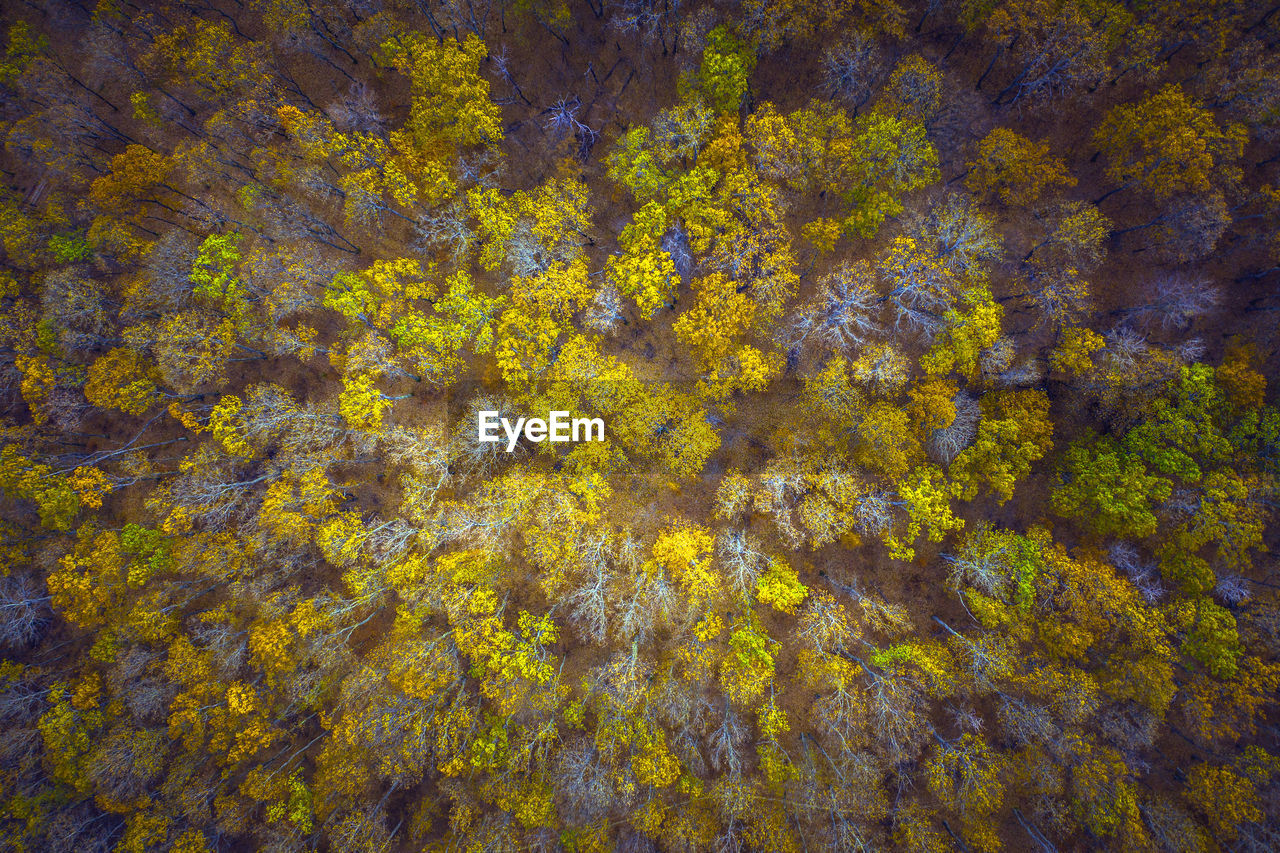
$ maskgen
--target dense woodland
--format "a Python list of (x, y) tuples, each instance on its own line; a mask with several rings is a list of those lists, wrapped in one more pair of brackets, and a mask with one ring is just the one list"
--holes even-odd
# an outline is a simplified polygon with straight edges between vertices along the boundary
[[(726, 4), (673, 0), (11, 0), (4, 4), (0, 66), (0, 849), (19, 851), (1055, 851), (1272, 851), (1280, 848), (1280, 409), (1280, 7), (1268, 0), (747, 0)], [(516, 418), (561, 410), (606, 422), (605, 442), (481, 444), (475, 438), (478, 410)]]

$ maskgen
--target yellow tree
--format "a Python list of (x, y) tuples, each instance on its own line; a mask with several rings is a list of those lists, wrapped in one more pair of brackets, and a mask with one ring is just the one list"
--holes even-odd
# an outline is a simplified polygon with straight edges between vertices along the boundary
[(1220, 126), (1212, 113), (1175, 84), (1169, 84), (1135, 103), (1118, 105), (1110, 110), (1094, 134), (1095, 142), (1108, 159), (1107, 176), (1118, 185), (1103, 197), (1130, 186), (1137, 186), (1156, 201), (1164, 201), (1180, 193), (1202, 193), (1234, 183), (1241, 176), (1238, 164), (1248, 134), (1239, 124)]
[(999, 198), (1006, 205), (1028, 206), (1038, 201), (1045, 192), (1057, 187), (1069, 188), (1076, 184), (1076, 178), (1067, 171), (1066, 164), (1059, 158), (1050, 156), (1048, 142), (1035, 142), (1007, 128), (1000, 127), (992, 130), (979, 143), (975, 159), (969, 163), (966, 185), (976, 194)]
[(84, 393), (89, 402), (103, 409), (115, 409), (135, 416), (143, 414), (160, 399), (155, 382), (161, 377), (155, 367), (145, 362), (136, 351), (126, 348), (114, 348), (98, 358), (90, 367)]
[(949, 495), (942, 472), (931, 464), (914, 468), (898, 486), (898, 493), (909, 515), (901, 533), (895, 532), (885, 537), (890, 553), (895, 559), (910, 560), (914, 557), (915, 552), (911, 545), (923, 532), (931, 542), (940, 542), (948, 532), (962, 528), (966, 522), (962, 519), (955, 517), (951, 509)]
[(932, 758), (925, 766), (925, 774), (930, 789), (944, 806), (960, 815), (962, 831), (967, 841), (982, 850), (999, 850), (1001, 846), (993, 824), (993, 816), (1001, 809), (1005, 787), (1001, 780), (1001, 759), (979, 734), (965, 733), (956, 741), (939, 744)]
[(986, 485), (1004, 503), (1012, 497), (1015, 484), (1028, 474), (1032, 465), (1047, 453), (1052, 443), (1053, 423), (1049, 416), (1049, 402), (1044, 392), (1037, 390), (991, 392), (980, 400), (982, 415), (973, 444), (961, 451), (951, 465), (949, 472), (957, 495), (967, 501), (976, 497), (980, 485)]

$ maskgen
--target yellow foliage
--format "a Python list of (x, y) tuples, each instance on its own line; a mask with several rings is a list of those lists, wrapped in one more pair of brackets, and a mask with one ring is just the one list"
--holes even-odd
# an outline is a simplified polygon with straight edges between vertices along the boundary
[(1078, 326), (1068, 326), (1063, 328), (1061, 338), (1058, 345), (1050, 354), (1050, 364), (1053, 369), (1076, 375), (1083, 375), (1094, 369), (1092, 355), (1106, 345), (1102, 336), (1090, 329)]
[(804, 600), (808, 593), (808, 588), (799, 581), (798, 574), (784, 561), (778, 557), (769, 561), (768, 566), (757, 581), (756, 588), (758, 600), (788, 614), (794, 614), (796, 609)]

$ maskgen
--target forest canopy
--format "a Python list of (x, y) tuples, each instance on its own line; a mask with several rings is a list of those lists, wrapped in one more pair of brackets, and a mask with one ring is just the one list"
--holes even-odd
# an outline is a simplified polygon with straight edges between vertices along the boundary
[[(869, 851), (1280, 850), (1280, 407), (1280, 7), (1265, 2), (662, 0), (33, 0), (4, 5), (0, 49), (0, 848), (18, 851)], [(478, 439), (477, 423), (557, 418), (604, 425), (603, 440)]]

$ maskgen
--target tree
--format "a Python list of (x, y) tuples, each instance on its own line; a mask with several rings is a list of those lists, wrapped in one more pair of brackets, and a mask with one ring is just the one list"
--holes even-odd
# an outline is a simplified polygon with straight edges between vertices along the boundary
[(937, 255), (915, 239), (899, 236), (879, 260), (877, 266), (881, 276), (890, 289), (883, 299), (889, 301), (894, 311), (896, 324), (929, 334), (936, 332), (942, 324), (942, 317), (953, 305), (962, 285)]
[(945, 807), (959, 813), (962, 823), (962, 831), (968, 841), (981, 849), (999, 849), (999, 843), (989, 822), (1002, 805), (1004, 787), (999, 778), (999, 760), (981, 736), (966, 732), (957, 742), (940, 744), (924, 770), (930, 789)]
[(1168, 499), (1172, 492), (1172, 482), (1150, 473), (1142, 461), (1127, 454), (1110, 438), (1103, 437), (1092, 442), (1076, 442), (1068, 449), (1051, 500), (1054, 513), (1082, 520), (1099, 535), (1142, 538), (1154, 534), (1157, 526), (1154, 505)]
[(708, 33), (696, 82), (703, 96), (711, 106), (719, 112), (729, 112), (737, 109), (748, 88), (748, 78), (755, 65), (755, 55), (746, 44), (733, 35), (725, 26), (719, 25)]
[(943, 475), (938, 469), (930, 465), (924, 465), (913, 470), (905, 481), (899, 485), (898, 491), (906, 507), (909, 519), (901, 535), (895, 533), (886, 540), (892, 557), (903, 560), (912, 560), (915, 552), (911, 545), (923, 532), (930, 542), (940, 542), (948, 532), (963, 528), (965, 521), (954, 516), (951, 509)]
[(1107, 176), (1119, 186), (1111, 192), (1135, 185), (1159, 203), (1179, 193), (1204, 193), (1239, 180), (1238, 162), (1247, 136), (1243, 127), (1232, 123), (1221, 128), (1211, 112), (1186, 94), (1180, 86), (1170, 84), (1132, 104), (1119, 105), (1110, 110), (1094, 134), (1095, 142), (1108, 159)]
[(1032, 464), (1042, 458), (1052, 445), (1053, 424), (1049, 417), (1049, 401), (1041, 390), (991, 392), (980, 401), (982, 415), (974, 442), (956, 456), (949, 470), (956, 492), (962, 499), (971, 500), (976, 496), (980, 482), (985, 483), (1004, 503), (1012, 497), (1015, 484), (1029, 473)]
[(623, 232), (619, 240), (625, 254), (609, 258), (609, 274), (611, 282), (624, 295), (634, 298), (644, 317), (650, 317), (664, 304), (670, 301), (679, 282), (672, 257), (660, 247), (659, 240), (666, 226), (667, 215), (663, 207), (654, 202), (649, 202), (636, 213), (632, 223)]
[(898, 215), (903, 209), (897, 197), (935, 182), (939, 178), (937, 152), (927, 140), (923, 126), (906, 122), (880, 114), (873, 114), (864, 119), (859, 119), (852, 145), (854, 156), (854, 181), (848, 192), (855, 209), (845, 220), (845, 231), (863, 237), (874, 236), (885, 218)]
[(1135, 791), (1127, 778), (1129, 774), (1121, 756), (1115, 750), (1105, 747), (1092, 749), (1086, 759), (1074, 768), (1071, 779), (1072, 808), (1082, 825), (1097, 836), (1116, 836), (1119, 840), (1140, 837), (1144, 834), (1140, 822)]
[(727, 696), (737, 704), (744, 705), (759, 697), (773, 678), (775, 662), (774, 651), (777, 645), (767, 634), (751, 624), (746, 624), (731, 631), (728, 642), (729, 652), (721, 669), (721, 683)]
[(125, 331), (126, 343), (138, 350), (150, 350), (156, 360), (160, 380), (178, 394), (190, 394), (199, 389), (224, 383), (227, 364), (236, 346), (236, 329), (232, 320), (197, 311), (184, 311), (172, 314), (154, 327), (141, 324), (130, 327)]
[[(1280, 479), (1280, 431), (1264, 324), (1275, 239), (1276, 11), (1240, 1), (967, 0), (918, 4), (755, 0), (711, 6), (668, 0), (389, 3), (258, 0), (252, 3), (46, 5), (0, 24), (0, 705), (0, 848), (19, 850), (607, 850), (1134, 849), (1280, 849), (1266, 814), (1280, 762), (1264, 750), (1280, 692), (1280, 616), (1268, 572)], [(537, 441), (536, 421), (602, 420), (604, 440)], [(531, 428), (523, 444), (478, 440), (481, 412)], [(1045, 126), (1097, 141), (1069, 157)]]
[(691, 614), (699, 615), (719, 600), (719, 574), (715, 570), (712, 563), (713, 539), (706, 530), (686, 525), (676, 525), (661, 533), (655, 541), (651, 551), (655, 566), (659, 566), (681, 585), (686, 596), (688, 609)]
[(994, 129), (979, 142), (976, 158), (968, 164), (966, 185), (976, 194), (997, 198), (1008, 206), (1029, 206), (1037, 202), (1046, 191), (1056, 187), (1073, 187), (1077, 181), (1067, 170), (1066, 165), (1061, 159), (1050, 156), (1048, 142), (1035, 142), (1007, 128), (999, 127)]
[(769, 560), (768, 566), (756, 582), (756, 596), (761, 602), (772, 605), (775, 609), (793, 615), (796, 609), (805, 600), (809, 589), (799, 582), (798, 574), (780, 559)]
[(804, 456), (797, 454), (780, 456), (771, 461), (759, 475), (754, 492), (753, 507), (755, 511), (772, 519), (781, 534), (794, 545), (806, 543), (815, 548), (845, 536), (855, 529), (874, 535), (882, 533), (889, 525), (889, 507), (887, 497), (871, 488), (843, 458), (823, 459), (816, 455)]
[(679, 340), (691, 349), (703, 371), (712, 371), (728, 357), (734, 339), (744, 334), (752, 326), (756, 305), (749, 297), (738, 291), (733, 282), (719, 273), (696, 280), (692, 286), (697, 295), (695, 305), (679, 317), (673, 325), (673, 331)]
[(159, 400), (155, 383), (160, 376), (157, 370), (138, 357), (138, 353), (123, 347), (117, 347), (103, 355), (93, 363), (88, 371), (88, 381), (84, 386), (84, 397), (100, 409), (116, 409), (130, 415), (141, 415)]
[(941, 111), (943, 82), (941, 74), (936, 67), (918, 55), (911, 55), (900, 61), (890, 75), (876, 109), (901, 119), (906, 119), (927, 126), (936, 121)]
[(396, 35), (381, 43), (375, 55), (376, 59), (409, 77), (412, 93), (409, 118), (405, 128), (417, 150), (427, 157), (439, 156), (437, 146), (496, 146), (503, 138), (499, 108), (489, 98), (489, 83), (477, 71), (487, 51), (483, 41), (472, 33), (460, 40), (432, 38), (416, 31)]
[(795, 0), (779, 3), (767, 3), (760, 0), (751, 0), (744, 9), (743, 28), (757, 40), (763, 49), (772, 50), (787, 42), (804, 43), (822, 34), (837, 31), (843, 23), (854, 30), (897, 37), (905, 33), (906, 13), (900, 4), (889, 2), (867, 8), (856, 6), (825, 6)]
[(1235, 619), (1227, 610), (1202, 597), (1194, 606), (1188, 605), (1179, 616), (1185, 621), (1188, 632), (1182, 646), (1183, 652), (1201, 663), (1215, 678), (1226, 679), (1234, 677), (1238, 671), (1238, 660), (1242, 653)]
[(1057, 346), (1050, 355), (1051, 368), (1075, 375), (1081, 375), (1093, 369), (1092, 355), (1106, 345), (1103, 337), (1090, 329), (1078, 326), (1067, 326), (1062, 329), (1061, 338)]
[(963, 374), (974, 375), (978, 372), (982, 353), (991, 349), (1000, 338), (1004, 310), (985, 287), (966, 289), (960, 296), (961, 308), (948, 308), (943, 317), (946, 323), (937, 336), (930, 350), (921, 359), (921, 365), (929, 375), (943, 375), (953, 371)]
[(32, 501), (36, 504), (42, 526), (54, 531), (65, 531), (70, 529), (76, 516), (83, 507), (101, 508), (103, 496), (111, 491), (111, 484), (100, 471), (91, 467), (77, 468), (68, 475), (53, 470), (50, 466), (36, 462), (21, 453), (15, 445), (7, 444), (0, 451), (0, 489), (12, 497)]
[(11, 649), (17, 650), (35, 645), (41, 638), (52, 619), (52, 614), (48, 607), (49, 596), (45, 596), (38, 580), (28, 575), (10, 575), (0, 581), (0, 643)]
[(1185, 797), (1192, 806), (1206, 818), (1216, 837), (1231, 840), (1236, 839), (1240, 824), (1260, 821), (1264, 818), (1259, 806), (1258, 796), (1252, 781), (1227, 767), (1216, 767), (1200, 762), (1190, 772)]
[(1093, 205), (1083, 202), (1067, 202), (1057, 206), (1051, 213), (1044, 239), (1029, 250), (1024, 260), (1029, 260), (1042, 249), (1048, 250), (1037, 260), (1037, 264), (1049, 269), (1063, 265), (1080, 272), (1088, 272), (1097, 266), (1107, 254), (1104, 243), (1111, 234), (1111, 222)]
[(1039, 98), (1068, 93), (1087, 86), (1096, 86), (1108, 69), (1108, 49), (1113, 38), (1113, 27), (1124, 33), (1124, 24), (1110, 16), (1093, 16), (1089, 8), (1077, 3), (1052, 4), (1038, 0), (1005, 4), (992, 10), (990, 16), (982, 16), (983, 5), (973, 4), (966, 6), (966, 17), (976, 23), (981, 20), (992, 39), (1000, 44), (986, 71), (979, 80), (979, 87), (1001, 54), (1007, 51), (1011, 61), (1012, 79), (997, 93), (992, 102), (998, 105), (1012, 105), (1025, 98)]

